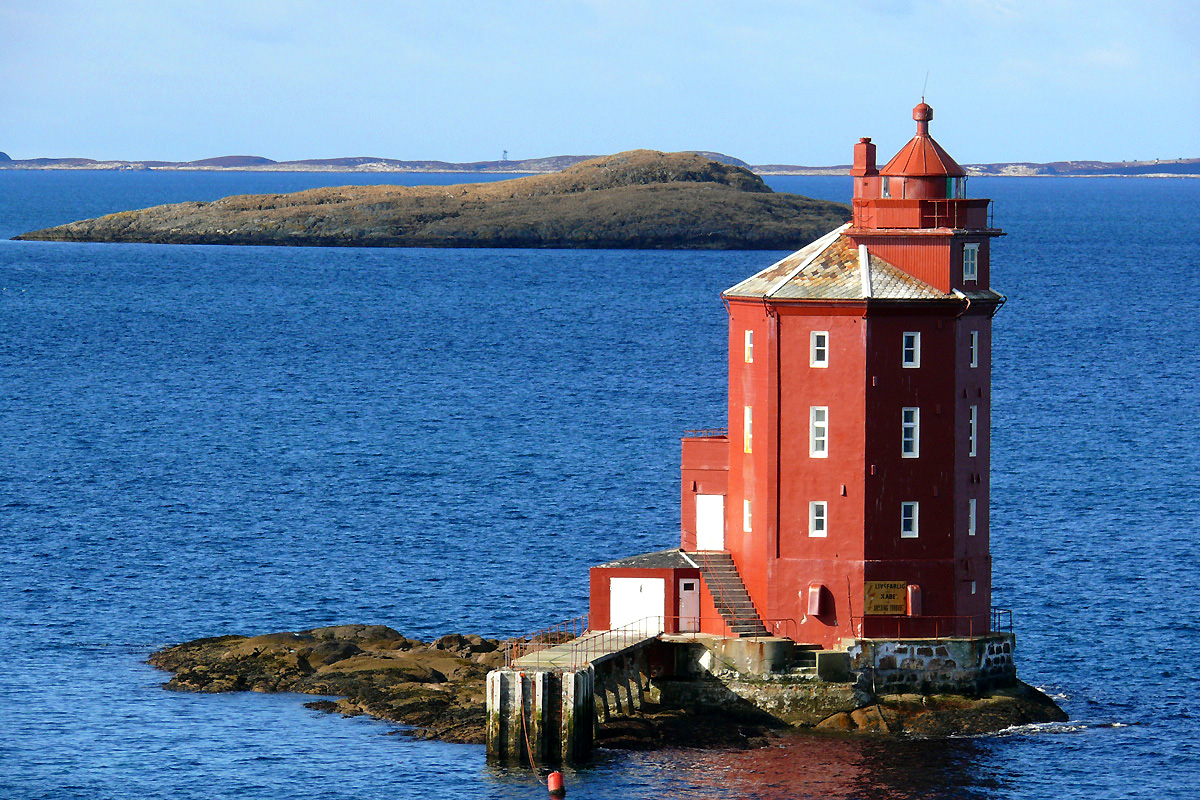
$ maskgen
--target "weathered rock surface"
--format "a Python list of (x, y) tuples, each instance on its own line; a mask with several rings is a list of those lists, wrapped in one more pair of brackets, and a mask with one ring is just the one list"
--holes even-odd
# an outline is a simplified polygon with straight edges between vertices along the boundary
[(149, 663), (175, 674), (164, 687), (179, 691), (214, 692), (240, 691), (287, 692), (341, 696), (339, 701), (315, 701), (312, 708), (350, 715), (363, 714), (416, 727), (415, 736), (458, 742), (483, 743), (485, 734), (485, 676), (489, 670), (503, 663), (502, 642), (477, 636), (446, 636), (431, 644), (410, 639), (385, 626), (350, 625), (249, 637), (227, 636), (197, 640), (161, 650), (150, 657)]
[(638, 150), (590, 160), (556, 173), (496, 182), (447, 186), (344, 186), (286, 194), (234, 196), (211, 202), (179, 203), (114, 214), (23, 234), (14, 238), (28, 240), (202, 244), (381, 246), (765, 249), (794, 249), (849, 220), (849, 206), (773, 191), (759, 177), (743, 167), (713, 161), (698, 154)]
[[(484, 743), (486, 736), (486, 673), (504, 662), (504, 642), (473, 635), (450, 634), (430, 643), (413, 640), (383, 625), (344, 625), (290, 633), (206, 638), (166, 648), (151, 655), (148, 663), (174, 674), (164, 688), (196, 692), (292, 692), (340, 697), (308, 703), (310, 708), (352, 716), (362, 714), (411, 726), (413, 736), (465, 743)], [(815, 728), (849, 733), (936, 737), (993, 732), (1015, 725), (1066, 720), (1066, 716), (1050, 698), (1023, 683), (976, 698), (953, 695), (883, 695), (866, 704), (849, 690), (842, 710), (816, 723)], [(792, 727), (773, 709), (756, 708), (747, 703), (705, 702), (706, 694), (663, 692), (660, 703), (648, 702), (635, 717), (610, 717), (597, 732), (597, 745), (617, 749), (652, 749), (665, 746), (736, 748), (763, 746), (774, 732)]]
[(818, 723), (815, 728), (845, 732), (908, 735), (932, 738), (989, 733), (1024, 724), (1066, 721), (1068, 717), (1048, 696), (1024, 683), (1018, 681), (1015, 686), (996, 689), (980, 697), (941, 694), (935, 695), (906, 694), (880, 696), (877, 703), (846, 712), (834, 714)]
[[(197, 640), (159, 650), (148, 659), (150, 664), (175, 674), (163, 687), (171, 690), (212, 693), (238, 691), (285, 692), (340, 696), (338, 700), (319, 700), (306, 704), (309, 708), (351, 716), (364, 715), (412, 726), (412, 736), (463, 743), (484, 743), (486, 738), (486, 673), (504, 662), (504, 642), (475, 635), (450, 634), (430, 643), (411, 639), (386, 626), (349, 625), (255, 636), (224, 636)], [(699, 747), (744, 747), (762, 744), (769, 729), (787, 727), (768, 718), (751, 718), (708, 709), (661, 708), (650, 703), (635, 717), (614, 717), (600, 727), (598, 745), (614, 749), (651, 749), (672, 744)]]

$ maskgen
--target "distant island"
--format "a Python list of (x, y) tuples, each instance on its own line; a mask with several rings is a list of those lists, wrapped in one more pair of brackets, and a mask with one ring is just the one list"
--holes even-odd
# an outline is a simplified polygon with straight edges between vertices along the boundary
[(14, 236), (22, 240), (250, 245), (593, 248), (794, 249), (849, 220), (849, 205), (775, 192), (746, 167), (722, 163), (698, 154), (635, 150), (585, 161), (555, 173), (492, 182), (446, 186), (341, 186), (284, 194), (233, 196), (210, 202), (186, 202), (122, 212)]
[[(352, 157), (279, 161), (259, 156), (233, 155), (185, 162), (101, 160), (85, 158), (40, 158), (15, 160), (0, 151), (0, 170), (148, 170), (209, 171), (407, 173), (487, 173), (542, 174), (556, 172), (597, 157), (593, 155), (564, 155), (530, 159), (469, 162), (458, 163), (433, 160), (402, 160), (378, 157)], [(1119, 176), (1156, 177), (1200, 176), (1200, 158), (1112, 162), (1099, 161), (1013, 162), (963, 165), (971, 176)], [(760, 175), (847, 175), (850, 165), (814, 166), (779, 164), (754, 165), (727, 155), (709, 151), (687, 151), (724, 164), (742, 167)]]

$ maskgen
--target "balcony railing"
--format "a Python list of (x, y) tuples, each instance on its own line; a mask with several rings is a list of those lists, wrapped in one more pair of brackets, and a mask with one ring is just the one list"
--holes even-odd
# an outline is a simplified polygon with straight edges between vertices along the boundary
[(978, 230), (993, 228), (992, 205), (989, 199), (915, 199), (893, 198), (858, 198), (853, 200), (853, 225), (860, 228), (911, 229), (945, 228)]
[(701, 429), (689, 429), (684, 431), (684, 438), (717, 438), (728, 437), (729, 433), (728, 428), (705, 428)]

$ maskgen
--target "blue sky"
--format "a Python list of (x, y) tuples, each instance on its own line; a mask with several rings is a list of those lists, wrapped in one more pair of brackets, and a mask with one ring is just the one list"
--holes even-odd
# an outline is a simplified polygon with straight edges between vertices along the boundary
[(460, 161), (570, 154), (600, 154), (633, 148), (717, 150), (755, 163), (844, 164), (857, 137), (870, 134), (888, 156), (912, 135), (911, 111), (929, 71), (927, 99), (937, 110), (931, 133), (961, 162), (1200, 157), (1200, 4), (1181, 0), (1131, 2), (937, 0), (840, 2), (781, 0), (623, 2), (616, 0), (400, 2), (298, 2), (0, 0), (0, 149), (19, 159), (39, 156), (185, 160), (229, 154), (256, 154), (278, 159), (364, 155)]

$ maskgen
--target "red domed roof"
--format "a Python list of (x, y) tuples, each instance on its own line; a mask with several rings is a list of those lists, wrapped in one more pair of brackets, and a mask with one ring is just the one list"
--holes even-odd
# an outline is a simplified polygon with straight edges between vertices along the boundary
[(933, 117), (933, 108), (923, 102), (914, 108), (913, 117), (917, 122), (917, 134), (880, 171), (879, 175), (893, 177), (926, 177), (935, 176), (962, 177), (968, 173), (928, 134), (928, 123)]

